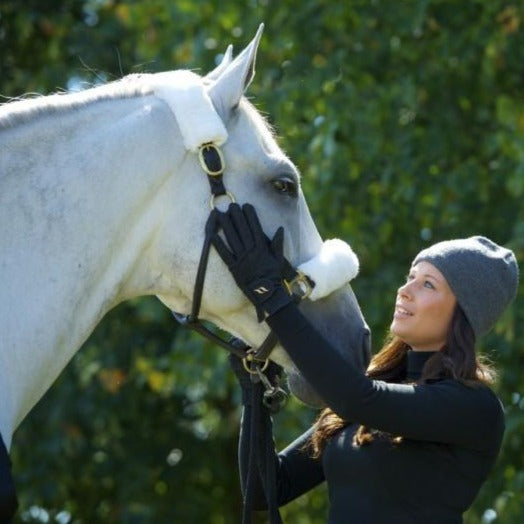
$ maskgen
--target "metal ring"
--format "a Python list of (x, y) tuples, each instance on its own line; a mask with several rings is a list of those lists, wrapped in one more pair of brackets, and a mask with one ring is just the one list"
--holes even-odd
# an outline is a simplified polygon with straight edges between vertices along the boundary
[(266, 359), (263, 363), (262, 367), (254, 370), (252, 370), (247, 361), (251, 362), (255, 360), (250, 352), (246, 357), (242, 359), (242, 362), (244, 367), (247, 372), (254, 375), (254, 374), (258, 374), (259, 371), (264, 372), (267, 368), (269, 364), (269, 359)]
[(232, 193), (228, 191), (226, 191), (226, 193), (222, 195), (216, 195), (212, 194), (210, 200), (210, 207), (212, 210), (215, 209), (215, 200), (216, 196), (225, 196), (229, 198), (231, 202), (231, 203), (235, 203), (236, 201)]
[(309, 278), (301, 271), (297, 270), (297, 275), (290, 281), (284, 279), (284, 283), (290, 295), (298, 296), (301, 299), (305, 299), (309, 297), (312, 293), (313, 287)]
[[(203, 145), (199, 148), (198, 155), (200, 164), (205, 173), (211, 176), (220, 176), (224, 171), (225, 167), (225, 163), (224, 158), (222, 152), (219, 147), (218, 147), (212, 143), (208, 143)], [(214, 149), (219, 158), (220, 164), (220, 168), (216, 171), (212, 171), (207, 164), (204, 157), (204, 149)]]

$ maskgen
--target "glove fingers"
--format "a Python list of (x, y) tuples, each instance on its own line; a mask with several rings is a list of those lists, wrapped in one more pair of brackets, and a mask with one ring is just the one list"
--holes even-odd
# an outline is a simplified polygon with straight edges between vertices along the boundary
[(239, 255), (244, 252), (244, 244), (237, 231), (237, 229), (232, 219), (231, 213), (234, 208), (239, 208), (238, 204), (231, 204), (227, 212), (220, 215), (219, 220), (220, 224), (222, 228), (226, 239), (231, 249), (230, 250), (235, 256), (237, 259)]
[(287, 280), (292, 280), (296, 274), (295, 270), (291, 264), (285, 257), (283, 252), (284, 250), (284, 227), (279, 227), (272, 240), (271, 239), (270, 248), (273, 254), (280, 264), (281, 272), (283, 278)]
[(267, 237), (264, 232), (260, 223), (258, 216), (254, 207), (250, 204), (244, 204), (242, 208), (243, 214), (252, 234), (255, 243), (262, 243), (267, 242)]
[(270, 247), (273, 253), (279, 260), (283, 258), (283, 254), (284, 232), (284, 227), (279, 227), (270, 242)]
[(248, 222), (245, 217), (241, 207), (238, 205), (230, 205), (228, 210), (228, 214), (240, 240), (245, 251), (253, 249), (255, 243), (253, 235)]
[(228, 267), (230, 267), (234, 264), (236, 260), (233, 254), (228, 248), (224, 242), (219, 236), (220, 235), (216, 234), (211, 238), (211, 243), (215, 248), (221, 258)]

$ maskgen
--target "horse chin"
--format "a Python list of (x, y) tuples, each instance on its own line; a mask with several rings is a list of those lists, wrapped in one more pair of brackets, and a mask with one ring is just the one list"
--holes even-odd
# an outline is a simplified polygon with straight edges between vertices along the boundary
[[(326, 340), (349, 364), (363, 372), (369, 363), (370, 355), (370, 333), (350, 285), (337, 291), (328, 297), (315, 302), (305, 301), (300, 306), (302, 312), (311, 322), (314, 327)], [(304, 403), (318, 409), (327, 405), (300, 373), (294, 365), (285, 366), (288, 378), (288, 383), (291, 393)], [(323, 358), (319, 352), (318, 359)]]
[(313, 408), (321, 408), (326, 407), (325, 403), (304, 378), (296, 371), (287, 371), (287, 379), (290, 392), (302, 402), (307, 405)]

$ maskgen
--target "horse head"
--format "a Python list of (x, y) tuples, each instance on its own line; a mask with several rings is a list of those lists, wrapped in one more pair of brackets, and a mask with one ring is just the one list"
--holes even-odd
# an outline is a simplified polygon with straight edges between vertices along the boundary
[[(227, 133), (222, 148), (225, 164), (223, 180), (229, 195), (218, 198), (215, 205), (223, 209), (233, 197), (238, 203), (250, 203), (255, 207), (265, 232), (271, 237), (281, 225), (285, 231), (285, 255), (294, 267), (314, 257), (321, 249), (322, 240), (310, 214), (301, 186), (298, 170), (277, 144), (269, 126), (243, 94), (254, 77), (256, 53), (262, 30), (262, 26), (252, 42), (233, 60), (229, 46), (220, 65), (202, 79), (206, 92)], [(177, 277), (156, 294), (170, 309), (185, 313), (190, 313), (196, 273), (204, 240), (204, 227), (210, 212), (210, 188), (196, 154), (189, 151), (185, 155), (172, 188), (171, 197), (177, 211), (164, 225), (164, 231), (158, 238), (170, 238), (169, 243), (158, 248), (163, 265), (158, 274), (174, 273)], [(300, 307), (323, 336), (329, 340), (346, 359), (361, 368), (367, 364), (369, 357), (369, 332), (353, 292), (349, 284), (317, 301), (304, 300)], [(268, 334), (268, 326), (257, 321), (254, 309), (237, 287), (227, 268), (212, 249), (208, 262), (200, 316), (242, 339), (254, 347), (258, 347)], [(302, 378), (281, 346), (277, 346), (270, 357), (286, 369), (291, 390), (302, 402), (318, 406), (323, 404), (320, 398)], [(193, 125), (197, 127), (208, 123), (195, 121)]]

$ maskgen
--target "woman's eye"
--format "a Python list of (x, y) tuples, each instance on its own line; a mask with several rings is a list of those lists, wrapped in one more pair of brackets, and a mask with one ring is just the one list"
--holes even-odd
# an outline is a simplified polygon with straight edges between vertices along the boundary
[(425, 281), (424, 284), (424, 286), (431, 289), (435, 289), (433, 284), (429, 281)]
[(286, 195), (296, 197), (298, 192), (297, 186), (294, 180), (286, 177), (287, 178), (281, 178), (277, 179), (272, 182), (274, 189), (278, 192)]

